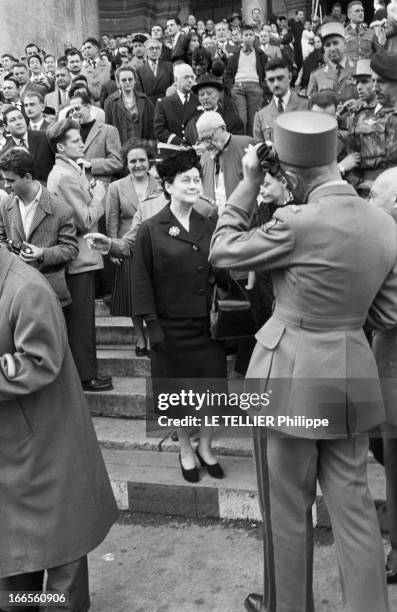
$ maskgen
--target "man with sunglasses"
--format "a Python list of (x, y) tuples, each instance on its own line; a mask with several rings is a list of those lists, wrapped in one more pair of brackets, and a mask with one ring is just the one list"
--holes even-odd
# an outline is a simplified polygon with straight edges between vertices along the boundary
[(307, 100), (300, 97), (290, 89), (291, 79), (291, 75), (286, 60), (279, 58), (268, 61), (265, 68), (266, 80), (269, 89), (272, 94), (272, 98), (268, 105), (261, 109), (257, 112), (254, 119), (253, 134), (254, 138), (259, 141), (268, 140), (272, 140), (274, 122), (280, 113), (299, 110), (307, 110)]

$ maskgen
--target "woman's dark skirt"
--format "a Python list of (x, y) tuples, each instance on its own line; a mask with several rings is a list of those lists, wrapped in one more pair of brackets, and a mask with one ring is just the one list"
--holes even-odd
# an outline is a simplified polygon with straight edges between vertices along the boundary
[[(155, 398), (160, 393), (178, 393), (183, 390), (201, 393), (208, 391), (216, 393), (227, 393), (227, 372), (226, 351), (223, 343), (213, 341), (208, 334), (208, 318), (188, 318), (184, 319), (161, 319), (160, 323), (166, 338), (164, 350), (150, 352), (152, 384), (153, 393)], [(154, 411), (157, 412), (155, 401)]]
[(132, 257), (123, 260), (120, 266), (118, 265), (115, 266), (114, 282), (113, 287), (111, 309), (111, 315), (118, 316), (132, 317)]

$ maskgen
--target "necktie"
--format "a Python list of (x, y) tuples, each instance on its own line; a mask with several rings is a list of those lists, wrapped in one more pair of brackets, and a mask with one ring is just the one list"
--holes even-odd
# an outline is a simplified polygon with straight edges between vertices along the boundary
[(91, 60), (91, 62), (92, 68), (96, 69), (94, 68), (96, 68), (96, 62), (95, 60)]
[(188, 103), (189, 99), (189, 95), (188, 94), (184, 94), (184, 107), (186, 107)]
[(24, 149), (28, 149), (27, 143), (24, 138), (20, 138), (19, 145), (20, 146), (26, 148)]
[(282, 99), (280, 98), (278, 98), (278, 106), (277, 104), (278, 112), (281, 113), (279, 114), (284, 113), (284, 109)]
[(336, 64), (336, 71), (338, 80), (339, 80), (341, 73), (342, 69), (342, 65), (340, 64)]
[(152, 71), (154, 75), (155, 77), (157, 73), (157, 63), (156, 61), (152, 61), (151, 64)]

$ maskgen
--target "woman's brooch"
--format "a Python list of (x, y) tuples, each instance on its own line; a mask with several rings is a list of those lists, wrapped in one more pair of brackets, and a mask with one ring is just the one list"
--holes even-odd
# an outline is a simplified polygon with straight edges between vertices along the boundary
[(178, 227), (174, 226), (169, 229), (169, 235), (173, 237), (177, 237), (179, 235), (180, 231), (180, 229)]

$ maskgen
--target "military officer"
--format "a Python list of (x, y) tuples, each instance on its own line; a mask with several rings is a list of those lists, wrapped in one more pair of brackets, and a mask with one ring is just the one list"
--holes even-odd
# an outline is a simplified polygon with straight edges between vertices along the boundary
[(322, 39), (326, 57), (328, 54), (328, 60), (324, 66), (313, 72), (310, 77), (307, 93), (309, 97), (314, 93), (323, 89), (333, 89), (338, 95), (339, 101), (343, 103), (358, 96), (353, 77), (355, 65), (353, 61), (347, 57), (346, 52), (345, 32), (342, 24), (330, 22), (322, 25), (319, 32)]
[[(357, 196), (352, 186), (341, 180), (336, 161), (337, 119), (322, 113), (294, 112), (281, 115), (276, 119), (274, 141), (281, 169), (288, 176), (296, 201), (307, 202), (305, 206), (280, 207), (267, 225), (249, 230), (251, 216), (267, 164), (275, 158), (268, 151), (260, 166), (255, 148), (248, 151), (243, 160), (244, 177), (234, 192), (218, 221), (211, 243), (210, 261), (214, 266), (235, 269), (271, 269), (276, 299), (273, 314), (256, 335), (257, 342), (247, 373), (247, 390), (272, 391), (270, 407), (251, 407), (251, 413), (275, 418), (265, 427), (254, 428), (254, 449), (265, 538), (265, 572), (264, 597), (252, 593), (245, 601), (248, 612), (313, 612), (312, 568), (313, 542), (311, 508), (316, 496), (316, 480), (320, 484), (331, 518), (341, 576), (345, 609), (351, 612), (385, 612), (389, 611), (382, 543), (374, 505), (368, 489), (367, 474), (368, 430), (386, 418), (376, 364), (362, 328), (367, 317), (377, 329), (395, 326), (397, 322), (397, 265), (396, 228), (385, 213)], [(303, 425), (302, 417), (325, 419), (318, 429)]]
[(369, 59), (374, 52), (381, 47), (377, 40), (374, 30), (368, 27), (364, 22), (364, 8), (361, 0), (352, 0), (348, 5), (348, 17), (350, 22), (345, 29), (346, 51), (347, 57), (355, 62), (360, 59)]

